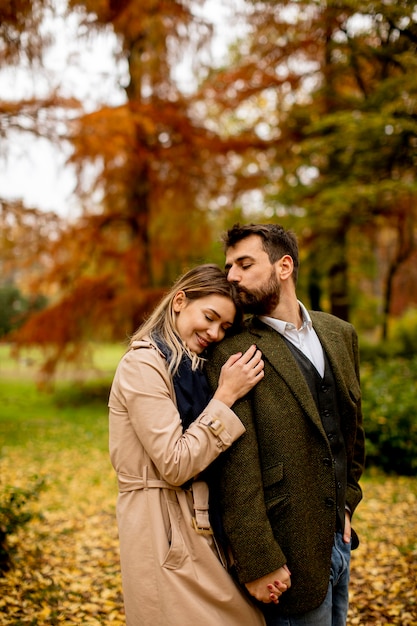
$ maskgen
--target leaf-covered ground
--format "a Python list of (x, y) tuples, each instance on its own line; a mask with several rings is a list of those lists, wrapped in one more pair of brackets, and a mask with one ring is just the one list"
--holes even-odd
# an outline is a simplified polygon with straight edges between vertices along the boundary
[[(0, 464), (1, 483), (26, 486), (34, 475), (46, 477), (46, 487), (37, 501), (28, 506), (40, 514), (12, 538), (16, 548), (15, 567), (0, 580), (0, 625), (40, 625), (73, 624), (122, 626), (124, 621), (114, 507), (116, 496), (116, 483), (106, 453), (91, 446), (54, 451), (32, 443), (24, 449), (4, 449)], [(417, 626), (416, 582), (417, 578), (417, 479), (367, 477), (363, 484), (365, 497), (355, 519), (355, 526), (361, 537), (361, 546), (353, 555), (351, 589), (351, 604), (348, 625), (374, 625)]]
[(417, 480), (402, 477), (396, 478), (378, 478), (363, 480), (364, 498), (354, 518), (354, 526), (359, 533), (361, 540), (360, 548), (352, 553), (351, 586), (351, 598), (348, 624), (371, 625), (417, 626)]

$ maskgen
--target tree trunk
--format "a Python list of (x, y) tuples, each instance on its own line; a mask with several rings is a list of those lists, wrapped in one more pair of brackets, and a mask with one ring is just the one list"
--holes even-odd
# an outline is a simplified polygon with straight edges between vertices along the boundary
[(331, 313), (336, 316), (346, 321), (349, 321), (349, 307), (348, 284), (348, 266), (345, 259), (342, 259), (332, 265), (329, 272), (330, 286), (330, 295)]
[(385, 282), (383, 301), (383, 318), (381, 336), (382, 340), (388, 340), (388, 327), (390, 314), (394, 280), (397, 273), (402, 264), (409, 258), (415, 249), (414, 240), (414, 218), (411, 208), (406, 204), (404, 210), (398, 214), (397, 233), (397, 241), (396, 252), (389, 265)]

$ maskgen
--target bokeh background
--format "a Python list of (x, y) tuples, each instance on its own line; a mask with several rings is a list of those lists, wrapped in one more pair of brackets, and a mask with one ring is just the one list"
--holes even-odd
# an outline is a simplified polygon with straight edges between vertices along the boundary
[[(415, 415), (417, 362), (417, 4), (409, 1), (143, 0), (0, 0), (0, 519), (4, 568), (0, 624), (123, 623), (113, 514), (115, 488), (107, 457), (106, 401), (112, 374), (130, 336), (179, 274), (201, 261), (223, 263), (221, 233), (236, 222), (275, 222), (297, 232), (301, 253), (299, 296), (311, 309), (324, 310), (354, 323), (360, 338), (364, 414), (367, 437), (366, 497), (358, 521), (364, 540), (354, 563), (350, 624), (416, 624), (416, 519), (417, 423)], [(87, 555), (63, 544), (55, 556), (51, 547), (69, 536), (90, 547)], [(91, 517), (105, 529), (101, 538), (87, 522)]]

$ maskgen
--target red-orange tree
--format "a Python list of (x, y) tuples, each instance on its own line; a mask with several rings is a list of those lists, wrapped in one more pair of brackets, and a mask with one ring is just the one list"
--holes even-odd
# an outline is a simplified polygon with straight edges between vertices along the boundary
[[(117, 337), (122, 340), (137, 326), (165, 287), (189, 265), (207, 259), (212, 246), (211, 217), (208, 208), (212, 199), (233, 185), (234, 180), (225, 182), (225, 168), (229, 154), (240, 154), (263, 143), (251, 129), (232, 139), (208, 128), (194, 103), (194, 97), (182, 95), (172, 76), (173, 68), (185, 49), (190, 53), (210, 36), (210, 28), (200, 19), (194, 19), (191, 9), (197, 2), (154, 0), (117, 2), (72, 0), (69, 4), (70, 10), (79, 12), (82, 27), (89, 32), (111, 28), (118, 38), (121, 59), (128, 68), (124, 103), (115, 107), (103, 106), (97, 110), (74, 118), (68, 129), (73, 148), (72, 162), (78, 170), (79, 195), (82, 200), (82, 215), (75, 222), (63, 225), (48, 241), (47, 257), (31, 289), (47, 289), (51, 296), (50, 304), (46, 310), (34, 316), (13, 338), (17, 345), (42, 345), (47, 353), (44, 369), (47, 374), (52, 373), (61, 358), (75, 358), (87, 337)], [(92, 165), (95, 171), (93, 177), (83, 175)]]

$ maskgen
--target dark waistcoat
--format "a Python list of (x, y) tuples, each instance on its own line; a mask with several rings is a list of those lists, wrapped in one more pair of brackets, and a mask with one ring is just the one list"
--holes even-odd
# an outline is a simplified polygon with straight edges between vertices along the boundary
[(284, 338), (306, 380), (318, 410), (331, 449), (332, 457), (329, 461), (333, 466), (335, 474), (337, 510), (336, 528), (344, 531), (345, 515), (345, 506), (347, 479), (347, 465), (345, 444), (340, 425), (340, 418), (337, 400), (335, 380), (326, 354), (323, 351), (325, 367), (323, 378), (309, 359), (293, 343)]

